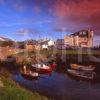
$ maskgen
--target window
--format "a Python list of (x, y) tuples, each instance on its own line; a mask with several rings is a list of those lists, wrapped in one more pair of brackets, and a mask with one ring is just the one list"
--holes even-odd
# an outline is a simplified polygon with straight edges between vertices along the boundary
[(86, 41), (87, 39), (85, 36), (84, 40)]
[(83, 32), (83, 35), (86, 35), (86, 32)]

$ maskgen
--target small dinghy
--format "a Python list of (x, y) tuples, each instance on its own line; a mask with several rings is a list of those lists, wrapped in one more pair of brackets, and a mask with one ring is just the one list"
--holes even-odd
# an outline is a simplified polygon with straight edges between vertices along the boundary
[(21, 70), (21, 74), (24, 78), (31, 79), (38, 79), (39, 75), (37, 72), (32, 71), (29, 69), (27, 69), (26, 65), (25, 67), (24, 65), (23, 70)]
[(71, 68), (73, 69), (85, 71), (94, 71), (95, 69), (95, 67), (91, 65), (87, 66), (80, 65), (76, 64), (70, 64)]
[(67, 69), (67, 73), (72, 76), (80, 79), (89, 80), (94, 80), (96, 77), (96, 73), (95, 72), (87, 73), (83, 71), (80, 71), (71, 69)]
[(33, 72), (29, 71), (31, 72), (21, 73), (21, 74), (24, 78), (29, 79), (38, 79), (39, 75), (37, 72)]

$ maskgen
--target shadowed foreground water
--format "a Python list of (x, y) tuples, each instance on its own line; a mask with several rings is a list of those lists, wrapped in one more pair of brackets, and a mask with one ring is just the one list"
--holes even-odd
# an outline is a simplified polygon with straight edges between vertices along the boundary
[(42, 76), (37, 80), (28, 80), (23, 78), (20, 74), (16, 75), (13, 75), (13, 80), (14, 80), (20, 84), (21, 85), (31, 90), (31, 91), (35, 91), (41, 94), (50, 98), (52, 98), (49, 100), (100, 100), (100, 83), (97, 83), (93, 84), (90, 82), (86, 82), (73, 80), (68, 77), (67, 75), (54, 72), (51, 76)]

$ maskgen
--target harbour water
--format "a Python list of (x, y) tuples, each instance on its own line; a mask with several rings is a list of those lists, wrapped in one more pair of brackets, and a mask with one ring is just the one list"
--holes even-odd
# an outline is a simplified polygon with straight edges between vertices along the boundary
[(48, 97), (49, 98), (51, 99), (49, 100), (100, 100), (100, 83), (95, 83), (83, 81), (79, 81), (74, 79), (72, 79), (66, 74), (59, 73), (55, 72), (53, 72), (51, 76), (45, 75), (41, 75), (38, 80), (32, 80), (26, 79), (23, 77), (22, 77), (20, 73), (18, 74), (13, 75), (12, 78), (12, 79), (18, 83), (22, 86), (34, 92), (37, 92), (43, 95)]

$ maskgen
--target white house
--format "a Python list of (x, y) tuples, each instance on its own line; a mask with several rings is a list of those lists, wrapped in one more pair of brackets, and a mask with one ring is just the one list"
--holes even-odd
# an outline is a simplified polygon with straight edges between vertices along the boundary
[(39, 42), (40, 46), (41, 44), (41, 49), (48, 49), (48, 47), (54, 46), (55, 42), (51, 40), (47, 39), (45, 39), (40, 41)]
[(47, 44), (43, 44), (42, 47), (42, 49), (47, 49), (48, 47), (48, 45)]
[(55, 41), (49, 40), (48, 42), (48, 46), (54, 46), (55, 43), (53, 42)]

